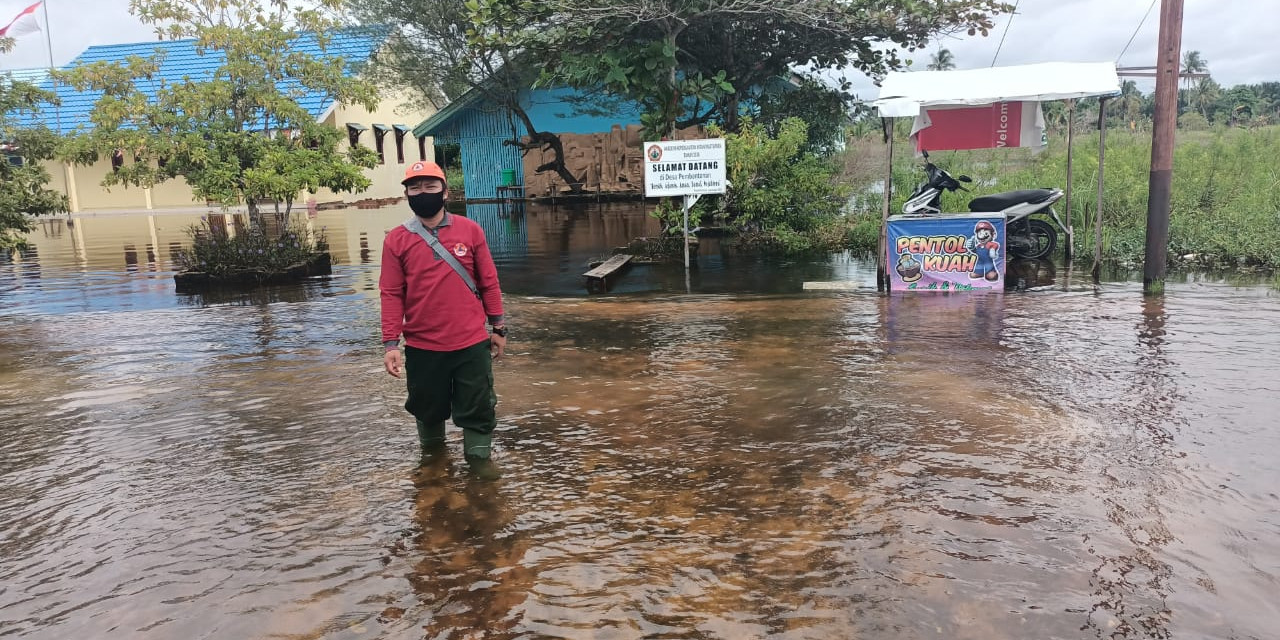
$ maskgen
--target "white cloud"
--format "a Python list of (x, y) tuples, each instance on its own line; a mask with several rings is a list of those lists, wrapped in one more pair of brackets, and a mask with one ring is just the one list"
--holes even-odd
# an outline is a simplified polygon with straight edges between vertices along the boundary
[[(1000, 16), (988, 37), (949, 38), (907, 57), (914, 59), (913, 69), (924, 70), (939, 46), (951, 50), (958, 69), (989, 67), (994, 60), (998, 66), (1056, 61), (1067, 62), (1118, 61), (1122, 67), (1151, 66), (1156, 64), (1161, 0), (1106, 0), (1020, 0), (1015, 16)], [(1280, 55), (1276, 48), (1280, 41), (1280, 0), (1184, 0), (1183, 51), (1197, 50), (1207, 62), (1213, 78), (1225, 86), (1280, 80)], [(855, 73), (855, 92), (865, 99), (875, 98), (879, 92), (869, 80)], [(1140, 88), (1149, 92), (1155, 84), (1148, 79), (1139, 81)]]

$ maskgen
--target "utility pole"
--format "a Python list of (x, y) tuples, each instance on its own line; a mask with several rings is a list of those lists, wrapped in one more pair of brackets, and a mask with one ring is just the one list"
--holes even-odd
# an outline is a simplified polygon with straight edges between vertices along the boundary
[(1176, 127), (1180, 55), (1183, 14), (1183, 0), (1162, 0), (1161, 9), (1154, 105), (1155, 110), (1154, 119), (1146, 235), (1143, 291), (1148, 294), (1163, 293), (1167, 267), (1173, 155)]

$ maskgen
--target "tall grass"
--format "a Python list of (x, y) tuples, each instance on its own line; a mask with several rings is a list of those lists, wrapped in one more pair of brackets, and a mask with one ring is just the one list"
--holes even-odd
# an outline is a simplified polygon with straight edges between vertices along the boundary
[[(1179, 132), (1175, 148), (1169, 248), (1170, 261), (1215, 266), (1280, 268), (1280, 126), (1256, 129), (1217, 129), (1195, 132)], [(1102, 205), (1103, 259), (1118, 264), (1136, 264), (1143, 260), (1150, 167), (1151, 134), (1108, 129), (1106, 143)], [(1036, 155), (1026, 149), (1010, 149), (930, 153), (933, 162), (954, 175), (967, 174), (974, 178), (970, 193), (944, 194), (943, 210), (963, 212), (972, 197), (1008, 190), (1047, 187), (1067, 188), (1067, 156), (1064, 137), (1051, 138), (1048, 149)], [(1058, 204), (1059, 215), (1069, 215), (1075, 232), (1073, 255), (1088, 257), (1093, 255), (1099, 160), (1097, 131), (1076, 135), (1073, 159), (1073, 185), (1070, 205), (1061, 200)], [(900, 140), (895, 151), (891, 213), (898, 213), (905, 198), (923, 178), (922, 162)], [(880, 157), (879, 177), (866, 168), (871, 163), (846, 161), (846, 167), (858, 167), (860, 171), (846, 171), (844, 178), (866, 193), (883, 181), (885, 145), (877, 138), (854, 142), (845, 153)], [(855, 227), (879, 219), (880, 205), (870, 197), (854, 202)]]

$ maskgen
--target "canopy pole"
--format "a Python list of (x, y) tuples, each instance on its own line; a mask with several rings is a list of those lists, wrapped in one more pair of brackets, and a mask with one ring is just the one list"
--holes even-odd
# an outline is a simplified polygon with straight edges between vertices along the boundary
[(1073, 218), (1071, 205), (1073, 188), (1073, 140), (1075, 103), (1074, 98), (1067, 101), (1068, 113), (1067, 142), (1067, 165), (1066, 176), (1065, 205), (1067, 241), (1065, 245), (1064, 256), (1067, 268), (1069, 271), (1073, 255), (1073, 245), (1074, 235)]
[(1095, 284), (1100, 283), (1100, 273), (1103, 244), (1103, 235), (1102, 230), (1103, 214), (1104, 177), (1106, 132), (1105, 117), (1106, 96), (1099, 99), (1099, 113), (1098, 117), (1099, 131), (1099, 159), (1097, 189), (1097, 202), (1095, 214), (1095, 237), (1094, 260), (1091, 272)]
[(892, 174), (894, 154), (894, 121), (890, 118), (882, 118), (882, 127), (888, 146), (888, 168), (883, 191), (882, 218), (878, 243), (877, 258), (877, 291), (887, 291), (889, 286), (886, 263), (887, 257), (887, 221), (889, 216), (892, 186)]

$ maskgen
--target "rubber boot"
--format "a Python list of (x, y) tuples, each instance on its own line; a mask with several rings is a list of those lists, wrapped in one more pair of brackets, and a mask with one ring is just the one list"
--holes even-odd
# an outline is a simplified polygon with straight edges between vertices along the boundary
[(431, 424), (427, 424), (420, 420), (416, 420), (416, 424), (422, 453), (425, 458), (433, 458), (444, 454), (446, 450), (445, 423), (443, 421)]
[(471, 471), (480, 480), (494, 480), (501, 477), (501, 470), (491, 458), (492, 434), (482, 434), (471, 430), (463, 429), (464, 457)]

